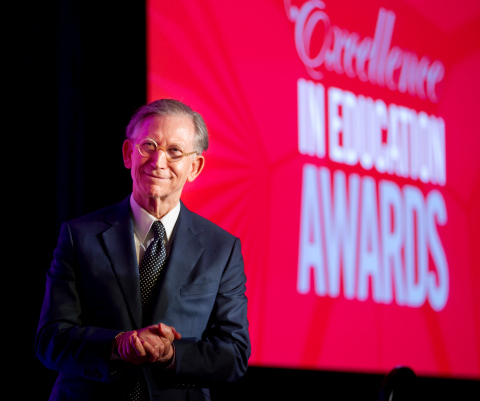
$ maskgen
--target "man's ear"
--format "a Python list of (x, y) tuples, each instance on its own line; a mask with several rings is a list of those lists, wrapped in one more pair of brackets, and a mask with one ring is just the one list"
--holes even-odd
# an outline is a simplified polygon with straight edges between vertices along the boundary
[(126, 139), (123, 144), (122, 149), (124, 164), (127, 169), (131, 169), (132, 165), (132, 161), (131, 158), (133, 150), (133, 143), (130, 139)]
[(194, 161), (193, 161), (191, 169), (187, 177), (188, 182), (192, 182), (196, 179), (203, 169), (205, 162), (205, 161), (204, 157), (200, 155), (200, 156), (197, 155)]

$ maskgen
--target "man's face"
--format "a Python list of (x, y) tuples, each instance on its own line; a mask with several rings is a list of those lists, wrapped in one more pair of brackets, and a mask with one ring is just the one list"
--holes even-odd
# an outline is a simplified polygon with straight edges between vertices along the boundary
[(192, 120), (186, 116), (153, 116), (145, 119), (136, 129), (134, 139), (125, 141), (123, 147), (124, 165), (130, 169), (133, 182), (133, 197), (144, 209), (149, 210), (148, 206), (160, 200), (165, 206), (169, 205), (168, 211), (178, 203), (183, 188), (187, 180), (191, 182), (198, 176), (203, 167), (204, 161), (203, 157), (196, 154), (190, 155), (176, 162), (167, 161), (165, 154), (161, 149), (149, 157), (142, 156), (135, 146), (147, 138), (151, 139), (156, 142), (158, 146), (164, 147), (174, 144), (178, 145), (187, 153), (194, 151), (194, 142), (195, 132)]

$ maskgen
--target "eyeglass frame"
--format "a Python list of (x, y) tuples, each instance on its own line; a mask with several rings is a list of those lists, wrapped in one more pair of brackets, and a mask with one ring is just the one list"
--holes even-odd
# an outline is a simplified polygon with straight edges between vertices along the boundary
[[(194, 151), (192, 152), (186, 153), (183, 149), (179, 144), (174, 144), (168, 145), (165, 147), (163, 147), (157, 144), (153, 139), (149, 138), (145, 138), (139, 143), (134, 143), (139, 152), (142, 157), (152, 157), (150, 156), (145, 156), (140, 150), (140, 145), (147, 140), (155, 144), (155, 149), (154, 153), (155, 153), (160, 150), (164, 152), (166, 159), (169, 162), (177, 162), (181, 161), (185, 157), (189, 156), (193, 154), (198, 154), (198, 151)], [(182, 152), (182, 156), (178, 160), (174, 160), (167, 154), (166, 149), (170, 146), (177, 146)]]

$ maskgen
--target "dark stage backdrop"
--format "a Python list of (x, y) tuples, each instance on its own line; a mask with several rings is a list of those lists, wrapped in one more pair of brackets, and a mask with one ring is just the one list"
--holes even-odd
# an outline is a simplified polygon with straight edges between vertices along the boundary
[[(125, 126), (134, 110), (147, 100), (146, 81), (145, 4), (141, 2), (97, 2), (68, 0), (64, 1), (23, 3), (13, 16), (16, 27), (9, 42), (13, 44), (16, 70), (12, 75), (15, 91), (11, 98), (12, 114), (6, 116), (14, 125), (14, 134), (28, 149), (28, 157), (17, 152), (17, 147), (7, 146), (5, 160), (17, 160), (5, 167), (6, 175), (14, 181), (15, 194), (7, 193), (11, 206), (20, 216), (13, 221), (9, 215), (6, 221), (18, 227), (18, 220), (30, 222), (34, 229), (14, 231), (17, 244), (34, 230), (35, 236), (28, 249), (14, 244), (17, 264), (9, 270), (15, 272), (21, 267), (28, 294), (23, 300), (17, 296), (6, 308), (8, 317), (13, 317), (15, 332), (5, 323), (3, 327), (11, 341), (3, 345), (10, 361), (7, 379), (15, 386), (20, 399), (46, 400), (56, 375), (42, 366), (33, 353), (34, 338), (44, 292), (45, 274), (51, 261), (60, 225), (64, 221), (92, 211), (123, 199), (130, 191), (130, 172), (124, 169), (121, 152)], [(214, 389), (214, 400), (304, 399), (377, 400), (385, 376), (375, 374), (259, 367), (255, 366), (237, 383)], [(431, 399), (459, 399), (478, 391), (478, 381), (423, 377), (419, 381), (421, 394)], [(3, 286), (8, 289), (13, 276), (9, 272)], [(295, 336), (291, 336), (285, 347), (295, 347)], [(28, 262), (20, 262), (26, 255)]]

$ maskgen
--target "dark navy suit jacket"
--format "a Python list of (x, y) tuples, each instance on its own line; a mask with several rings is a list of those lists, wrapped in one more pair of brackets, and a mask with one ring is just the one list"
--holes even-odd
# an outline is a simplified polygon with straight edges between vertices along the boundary
[[(201, 400), (210, 399), (208, 387), (218, 382), (234, 381), (245, 373), (250, 352), (245, 289), (246, 280), (239, 240), (214, 224), (188, 210), (183, 204), (173, 233), (170, 254), (163, 272), (155, 306), (151, 317), (142, 317), (139, 285), (138, 264), (135, 251), (133, 223), (128, 197), (123, 202), (64, 224), (61, 231), (51, 267), (47, 274), (46, 292), (41, 314), (35, 345), (37, 356), (47, 367), (60, 372), (51, 394), (51, 400), (123, 400), (139, 374), (145, 374), (152, 400)], [(138, 367), (120, 360), (112, 360), (112, 343), (119, 332), (137, 329), (160, 322), (174, 327), (183, 337), (175, 342), (175, 368), (167, 370), (154, 364)]]

